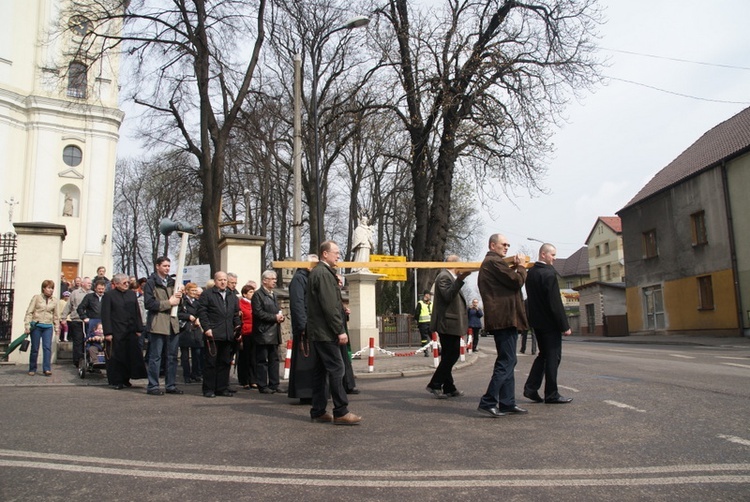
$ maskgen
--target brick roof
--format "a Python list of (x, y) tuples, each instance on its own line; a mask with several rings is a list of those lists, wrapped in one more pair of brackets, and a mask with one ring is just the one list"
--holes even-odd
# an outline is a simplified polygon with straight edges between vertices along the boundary
[(727, 160), (750, 151), (750, 106), (727, 120), (719, 124), (705, 133), (674, 160), (654, 176), (620, 211), (628, 208), (676, 184), (707, 169), (712, 168)]
[(597, 219), (586, 239), (586, 243), (589, 243), (599, 221), (603, 222), (607, 226), (614, 232), (617, 234), (622, 234), (622, 225), (620, 217), (616, 216), (601, 216), (597, 218)]

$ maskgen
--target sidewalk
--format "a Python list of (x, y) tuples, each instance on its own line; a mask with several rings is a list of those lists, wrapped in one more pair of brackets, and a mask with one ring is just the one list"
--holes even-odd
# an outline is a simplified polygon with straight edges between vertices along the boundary
[[(389, 351), (399, 355), (389, 355), (376, 350), (373, 367), (374, 371), (370, 374), (368, 366), (368, 349), (364, 350), (360, 358), (353, 359), (352, 364), (356, 376), (363, 379), (378, 378), (392, 378), (430, 375), (435, 369), (433, 356), (425, 357), (422, 353), (415, 355), (406, 355), (414, 352), (415, 348), (404, 348)], [(51, 377), (45, 377), (40, 373), (32, 377), (27, 375), (27, 364), (0, 364), (0, 387), (15, 386), (107, 386), (106, 375), (87, 374), (85, 379), (79, 378), (77, 371), (70, 361), (53, 365)], [(610, 337), (592, 336), (573, 336), (564, 338), (564, 343), (598, 343), (698, 346), (711, 347), (734, 348), (742, 350), (750, 350), (750, 337), (722, 337), (667, 335), (648, 335), (644, 336)], [(479, 353), (466, 354), (465, 362), (459, 361), (455, 367), (456, 372), (474, 364), (479, 360)], [(488, 354), (494, 355), (494, 348), (489, 337), (483, 337), (479, 343), (480, 354), (484, 347)], [(233, 375), (232, 379), (233, 385), (236, 381)]]

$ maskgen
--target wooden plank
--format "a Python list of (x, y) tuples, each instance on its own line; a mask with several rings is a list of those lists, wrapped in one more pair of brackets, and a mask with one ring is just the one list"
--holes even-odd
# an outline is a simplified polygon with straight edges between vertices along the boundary
[[(448, 266), (461, 270), (477, 270), (481, 267), (481, 262), (385, 262), (376, 262), (340, 262), (336, 264), (337, 268), (398, 268), (425, 269), (442, 269)], [(306, 261), (277, 261), (272, 261), (272, 268), (310, 268), (313, 263)], [(526, 268), (530, 268), (533, 264), (526, 256)], [(508, 257), (505, 262), (512, 262), (513, 257)]]

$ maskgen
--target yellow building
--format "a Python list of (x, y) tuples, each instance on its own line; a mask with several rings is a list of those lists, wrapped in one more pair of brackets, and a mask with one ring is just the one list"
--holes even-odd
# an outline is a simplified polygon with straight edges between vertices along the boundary
[(750, 237), (750, 226), (747, 216), (750, 206), (746, 192), (750, 184), (750, 107), (707, 132), (666, 167), (656, 174), (626, 206), (617, 213), (621, 216), (626, 268), (626, 289), (628, 324), (631, 333), (648, 333), (652, 332), (715, 335), (750, 335), (750, 251), (747, 244)]

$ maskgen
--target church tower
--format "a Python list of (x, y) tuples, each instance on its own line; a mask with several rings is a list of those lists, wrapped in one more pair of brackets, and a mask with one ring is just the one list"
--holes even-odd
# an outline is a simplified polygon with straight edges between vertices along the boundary
[[(45, 222), (65, 225), (68, 234), (63, 244), (62, 269), (67, 277), (94, 276), (98, 266), (103, 265), (111, 272), (112, 250), (111, 246), (114, 178), (119, 128), (124, 115), (118, 108), (118, 86), (119, 56), (115, 51), (101, 55), (101, 46), (95, 41), (82, 51), (81, 42), (93, 27), (92, 22), (85, 16), (87, 0), (0, 0), (1, 23), (0, 36), (0, 201), (0, 233), (13, 232), (13, 222)], [(107, 26), (106, 30), (118, 30), (119, 26)]]

